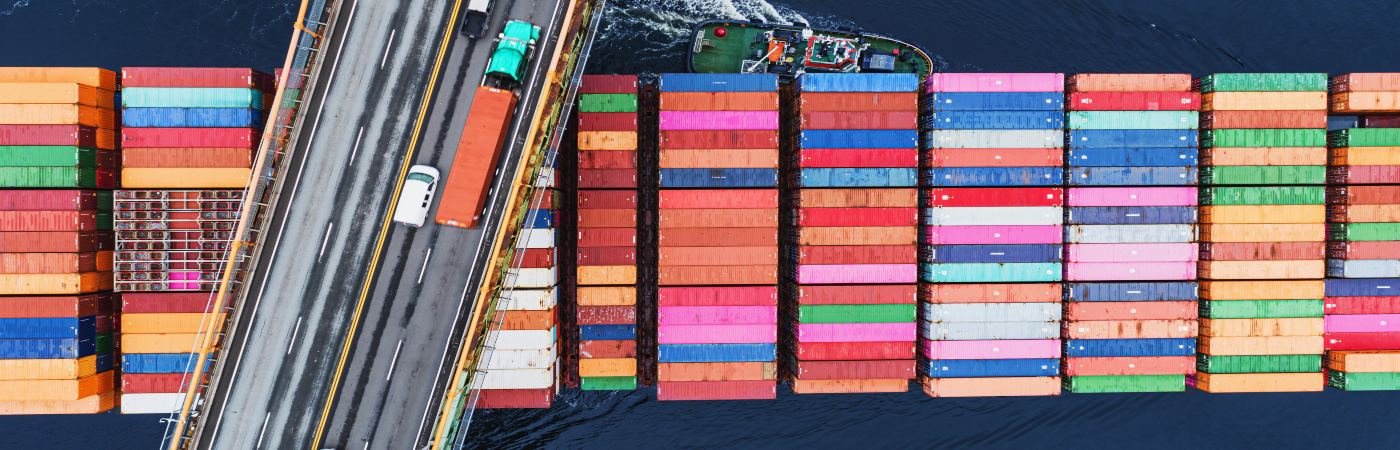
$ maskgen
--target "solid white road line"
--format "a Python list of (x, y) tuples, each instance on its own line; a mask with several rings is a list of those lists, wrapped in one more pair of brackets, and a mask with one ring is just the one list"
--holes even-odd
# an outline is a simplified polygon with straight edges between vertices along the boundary
[(299, 328), (303, 318), (302, 316), (298, 316), (297, 321), (290, 339), (289, 340), (287, 349), (286, 354), (289, 355), (294, 345), (297, 336), (299, 332)]
[(385, 47), (383, 55), (379, 67), (382, 69), (384, 66), (395, 36), (396, 29), (392, 30), (387, 43)]
[(362, 136), (363, 134), (364, 128), (362, 125), (358, 130), (356, 139), (352, 149), (352, 153), (350, 157), (350, 163), (353, 164), (357, 155), (358, 149), (360, 145)]
[(259, 436), (255, 448), (261, 448), (266, 430), (266, 428), (270, 418), (270, 411), (266, 414), (259, 433)]
[(416, 284), (420, 284), (423, 278), (432, 252), (432, 248), (429, 248), (426, 255), (419, 273)]
[(328, 243), (329, 238), (333, 229), (334, 222), (329, 223), (324, 236), (322, 245), (318, 254), (318, 263), (323, 255)]
[(385, 379), (387, 381), (392, 377), (394, 369), (403, 343), (403, 339), (399, 339), (396, 349), (393, 356), (391, 360), (391, 364), (389, 367), (388, 372)]

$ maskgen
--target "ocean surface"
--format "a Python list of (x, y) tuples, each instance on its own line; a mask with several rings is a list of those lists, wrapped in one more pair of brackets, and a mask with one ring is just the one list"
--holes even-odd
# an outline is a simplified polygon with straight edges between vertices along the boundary
[[(1067, 395), (1055, 398), (929, 399), (921, 393), (865, 395), (795, 395), (782, 391), (777, 401), (657, 403), (652, 388), (629, 393), (568, 392), (548, 411), (481, 411), (474, 418), (469, 443), (475, 447), (647, 448), (853, 448), (1183, 448), (1231, 449), (1248, 448), (1400, 448), (1400, 392), (1216, 395), (1200, 393)], [(822, 27), (849, 26), (887, 34), (922, 46), (945, 71), (1173, 72), (1282, 71), (1400, 71), (1400, 2), (1389, 0), (1316, 1), (1302, 0), (973, 0), (951, 1), (887, 0), (614, 0), (588, 69), (594, 73), (680, 72), (690, 24), (708, 18), (759, 19), (771, 22), (799, 21)], [(0, 65), (149, 66), (246, 66), (268, 69), (281, 63), (296, 6), (290, 0), (0, 0)], [(107, 415), (63, 417), (0, 417), (0, 449), (157, 449), (163, 428), (159, 417)]]

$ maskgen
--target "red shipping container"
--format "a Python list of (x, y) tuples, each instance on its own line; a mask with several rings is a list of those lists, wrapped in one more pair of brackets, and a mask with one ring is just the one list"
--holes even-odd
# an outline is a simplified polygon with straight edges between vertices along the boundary
[(1160, 301), (1138, 302), (1094, 302), (1072, 302), (1067, 304), (1064, 319), (1069, 320), (1087, 321), (1106, 320), (1179, 320), (1196, 319), (1198, 315), (1198, 306), (1196, 301)]
[(637, 321), (635, 306), (583, 306), (581, 305), (577, 307), (577, 321), (578, 325), (635, 324)]
[(635, 209), (637, 206), (637, 195), (635, 191), (617, 190), (578, 190), (578, 209), (623, 209), (630, 208)]
[(797, 301), (798, 305), (837, 305), (860, 304), (914, 304), (917, 300), (917, 285), (909, 284), (905, 285), (816, 285), (798, 286)]
[(590, 359), (613, 358), (636, 358), (636, 340), (587, 340), (579, 342), (579, 354), (580, 358)]
[(1064, 189), (1060, 188), (934, 188), (929, 190), (925, 206), (932, 207), (989, 207), (998, 206), (1023, 207), (1064, 206)]
[(577, 224), (578, 228), (610, 228), (635, 227), (637, 223), (637, 213), (635, 209), (582, 209), (578, 211)]
[(1326, 243), (1322, 242), (1266, 242), (1254, 243), (1201, 243), (1201, 257), (1205, 260), (1234, 261), (1257, 261), (1325, 259)]
[(479, 395), (474, 408), (478, 409), (546, 409), (551, 406), (554, 393), (554, 388), (543, 388), (539, 389), (486, 389), (478, 390)]
[(665, 130), (660, 132), (659, 149), (740, 149), (763, 148), (778, 148), (778, 130)]
[(812, 130), (847, 129), (854, 130), (877, 129), (918, 129), (918, 115), (915, 110), (911, 109), (906, 111), (805, 111), (800, 114), (801, 130)]
[(1330, 167), (1328, 183), (1339, 184), (1400, 184), (1400, 166), (1352, 166)]
[(804, 227), (849, 227), (872, 226), (917, 226), (919, 221), (919, 210), (915, 208), (800, 208), (798, 212), (798, 225)]
[(1324, 310), (1326, 315), (1382, 314), (1400, 314), (1400, 297), (1393, 296), (1375, 297), (1325, 297)]
[(1356, 243), (1342, 242), (1335, 242), (1329, 243), (1328, 258), (1353, 260), (1370, 259), (1400, 259), (1400, 241), (1365, 241)]
[(578, 118), (578, 131), (637, 131), (637, 114), (629, 112), (609, 113), (579, 113)]
[(661, 287), (658, 291), (658, 306), (777, 306), (778, 291), (776, 286), (708, 286), (704, 287)]
[(554, 255), (554, 249), (550, 248), (534, 248), (532, 249), (525, 249), (520, 255), (520, 261), (517, 267), (524, 268), (547, 268), (555, 266)]
[[(121, 294), (122, 313), (196, 313), (209, 312), (215, 303), (216, 299), (211, 292), (168, 292), (164, 293), (144, 292), (126, 292)], [(226, 298), (225, 303), (232, 300)]]
[(1025, 283), (1023, 284), (927, 284), (919, 286), (927, 303), (1037, 303), (1048, 302), (1059, 303), (1062, 299), (1061, 285), (1057, 283)]
[(1327, 110), (1318, 110), (1255, 111), (1250, 110), (1240, 111), (1218, 111), (1202, 113), (1200, 127), (1204, 129), (1211, 128), (1256, 128), (1260, 129), (1279, 128), (1327, 128)]
[(1360, 121), (1363, 127), (1368, 128), (1400, 128), (1400, 116), (1363, 116)]
[(121, 72), (122, 76), (121, 82), (123, 87), (193, 87), (216, 88), (252, 88), (265, 91), (274, 91), (275, 80), (267, 73), (245, 68), (203, 68), (181, 67), (124, 67)]
[(539, 201), (535, 204), (541, 205), (539, 208), (549, 209), (554, 208), (555, 201), (554, 197), (555, 191), (551, 189), (536, 189), (535, 194), (539, 196)]
[(84, 252), (82, 253), (0, 253), (0, 273), (7, 274), (79, 273), (83, 272), (106, 271), (112, 270), (112, 252)]
[(106, 302), (110, 311), (111, 294), (88, 294), (75, 296), (7, 296), (0, 300), (0, 318), (61, 318), (91, 316), (99, 313), (99, 305)]
[(722, 246), (749, 247), (777, 245), (779, 231), (775, 228), (667, 228), (659, 230), (659, 246), (690, 247), (704, 246), (709, 247)]
[(121, 392), (128, 394), (159, 393), (182, 393), (186, 391), (182, 385), (190, 375), (183, 373), (124, 373), (121, 377)]
[(0, 232), (0, 252), (84, 252), (89, 251), (112, 250), (114, 244), (113, 235), (109, 230), (104, 232)]
[(679, 382), (661, 381), (657, 382), (657, 399), (663, 401), (690, 400), (771, 400), (776, 398), (776, 380), (760, 380), (758, 381), (711, 381)]
[(576, 261), (578, 266), (625, 266), (636, 265), (636, 251), (635, 247), (627, 246), (629, 247), (579, 247), (577, 250)]
[(799, 246), (798, 264), (916, 264), (918, 260), (917, 247), (913, 245), (903, 246)]
[(97, 213), (85, 211), (0, 211), (0, 231), (97, 231)]
[(635, 151), (586, 151), (584, 152), (579, 152), (578, 169), (628, 169), (634, 172), (637, 166), (637, 159)]
[(122, 166), (133, 168), (251, 168), (253, 150), (246, 148), (124, 148), (121, 152)]
[(585, 75), (581, 77), (578, 89), (578, 94), (607, 94), (611, 93), (632, 94), (637, 93), (637, 75)]
[(917, 111), (918, 105), (918, 94), (913, 92), (886, 92), (878, 93), (856, 92), (841, 92), (823, 93), (805, 92), (800, 95), (800, 110), (804, 112), (827, 111)]
[(586, 229), (579, 229), (578, 247), (634, 247), (636, 243), (636, 228), (588, 228)]
[(659, 209), (774, 209), (778, 208), (778, 198), (779, 194), (777, 189), (735, 189), (705, 190), (659, 190)]
[(94, 127), (78, 125), (0, 125), (0, 145), (7, 146), (75, 146), (110, 150), (115, 148), (115, 135), (113, 131), (105, 129), (100, 130)]
[(1169, 375), (1180, 374), (1187, 375), (1196, 373), (1196, 358), (1192, 356), (1136, 357), (1098, 357), (1082, 358), (1074, 357), (1065, 359), (1065, 376), (1149, 375)]
[(1069, 102), (1066, 106), (1068, 110), (1087, 111), (1154, 111), (1158, 110), (1189, 111), (1199, 110), (1201, 103), (1200, 94), (1195, 92), (1076, 92), (1070, 94)]
[(1328, 202), (1335, 206), (1346, 206), (1341, 203), (1353, 205), (1371, 204), (1370, 205), (1400, 204), (1400, 186), (1334, 186), (1329, 190), (1329, 195), (1336, 196), (1344, 196), (1344, 201), (1333, 200)]
[(912, 379), (916, 376), (914, 359), (902, 360), (866, 360), (844, 361), (809, 361), (801, 360), (797, 362), (795, 375), (797, 379), (810, 380), (861, 379)]
[(162, 148), (242, 148), (249, 149), (258, 147), (261, 130), (244, 128), (122, 128), (121, 133), (122, 138), (121, 147)]
[(926, 156), (931, 167), (1050, 167), (1063, 165), (1064, 155), (1064, 148), (1025, 148), (968, 149), (946, 148), (926, 150)]
[(582, 189), (599, 188), (636, 188), (637, 184), (636, 169), (578, 169), (578, 188)]
[(98, 191), (86, 190), (0, 190), (0, 211), (96, 211), (98, 207)]
[(800, 166), (806, 168), (840, 168), (844, 167), (867, 168), (918, 168), (919, 150), (915, 149), (800, 149), (801, 160)]
[(658, 228), (747, 228), (770, 227), (776, 229), (779, 223), (778, 210), (774, 209), (663, 209), (659, 211), (658, 222)]
[(1324, 333), (1324, 349), (1328, 351), (1380, 350), (1400, 350), (1400, 332), (1359, 332), (1355, 333)]
[(906, 341), (896, 341), (892, 342), (800, 342), (796, 344), (795, 354), (798, 359), (804, 361), (841, 361), (864, 360), (910, 360), (915, 358), (915, 343)]

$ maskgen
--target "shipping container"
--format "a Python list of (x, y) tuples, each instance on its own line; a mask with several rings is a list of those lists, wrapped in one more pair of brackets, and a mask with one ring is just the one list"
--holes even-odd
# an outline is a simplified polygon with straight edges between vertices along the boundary
[(476, 92), (453, 164), (443, 191), (435, 221), (440, 224), (469, 228), (475, 227), (488, 191), (487, 187), (493, 178), (488, 175), (494, 171), (515, 109), (516, 95), (511, 92), (481, 86)]

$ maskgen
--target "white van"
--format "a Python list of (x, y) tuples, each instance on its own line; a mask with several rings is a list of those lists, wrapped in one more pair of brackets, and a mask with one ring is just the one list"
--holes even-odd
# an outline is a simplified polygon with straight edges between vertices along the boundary
[(393, 221), (414, 227), (421, 227), (425, 221), (432, 204), (439, 177), (439, 171), (433, 167), (422, 165), (415, 165), (410, 168), (401, 191), (400, 197), (394, 212)]

